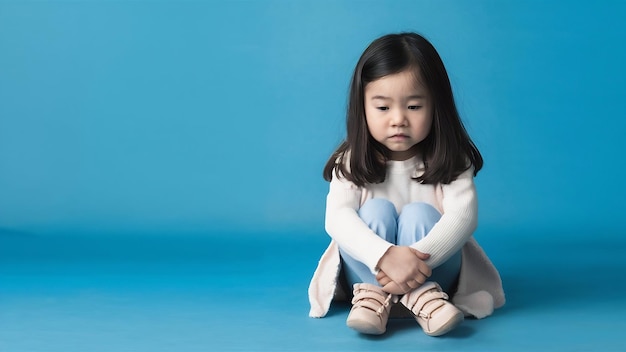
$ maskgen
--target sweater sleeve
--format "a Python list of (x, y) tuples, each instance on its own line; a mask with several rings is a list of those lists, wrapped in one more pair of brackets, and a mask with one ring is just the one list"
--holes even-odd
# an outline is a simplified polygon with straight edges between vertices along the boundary
[(355, 259), (365, 264), (374, 275), (378, 272), (377, 265), (380, 259), (392, 245), (380, 237), (365, 224), (359, 216), (357, 212), (360, 207), (361, 189), (352, 183), (333, 174), (328, 195), (326, 204), (325, 227), (326, 231), (342, 250)]
[(472, 235), (477, 226), (477, 221), (478, 209), (476, 191), (473, 179), (474, 168), (472, 166), (464, 172), (454, 181), (446, 185), (442, 185), (443, 198), (442, 203), (443, 212), (442, 216), (432, 229), (427, 236), (410, 246), (422, 252), (430, 254), (430, 258), (426, 262), (431, 268), (435, 268), (442, 264), (463, 247)]

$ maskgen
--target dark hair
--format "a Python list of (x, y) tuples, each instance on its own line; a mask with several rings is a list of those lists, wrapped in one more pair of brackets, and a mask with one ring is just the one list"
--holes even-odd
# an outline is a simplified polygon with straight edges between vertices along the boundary
[[(386, 162), (389, 158), (389, 150), (374, 139), (369, 132), (365, 116), (364, 89), (367, 84), (385, 76), (401, 72), (408, 69), (419, 70), (423, 84), (429, 93), (433, 107), (433, 120), (431, 130), (428, 135), (419, 145), (425, 167), (424, 173), (415, 180), (426, 184), (449, 183), (453, 181), (463, 172), (473, 166), (475, 176), (483, 165), (482, 156), (470, 138), (460, 118), (454, 100), (451, 85), (444, 65), (436, 50), (428, 40), (415, 33), (401, 33), (386, 35), (375, 40), (368, 46), (358, 61), (351, 81), (346, 120), (347, 136), (326, 163), (323, 174), (325, 180), (330, 181), (335, 170), (339, 177), (343, 177), (361, 187), (367, 184), (384, 182), (386, 173)], [(345, 165), (348, 157), (350, 165)]]

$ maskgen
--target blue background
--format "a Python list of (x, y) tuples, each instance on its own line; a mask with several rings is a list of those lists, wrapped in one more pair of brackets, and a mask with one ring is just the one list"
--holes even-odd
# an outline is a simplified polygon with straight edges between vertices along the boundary
[[(537, 327), (531, 340), (519, 335), (522, 308), (544, 298), (529, 290), (540, 283), (567, 297), (593, 279), (610, 281), (623, 274), (626, 225), (623, 221), (626, 116), (623, 109), (626, 81), (626, 1), (255, 1), (0, 1), (0, 306), (0, 350), (15, 351), (88, 346), (92, 350), (135, 350), (182, 344), (187, 351), (213, 344), (223, 349), (276, 348), (275, 337), (294, 349), (310, 331), (333, 336), (308, 342), (311, 349), (325, 348), (321, 341), (345, 342), (344, 348), (391, 348), (416, 337), (403, 330), (388, 340), (362, 339), (343, 328), (344, 312), (320, 321), (306, 318), (306, 285), (327, 238), (322, 227), (327, 184), (321, 177), (322, 166), (344, 135), (344, 115), (349, 78), (360, 54), (373, 39), (390, 32), (417, 31), (432, 41), (446, 64), (463, 121), (486, 160), (477, 180), (480, 208), (478, 238), (502, 272), (512, 308), (472, 327), (438, 346), (445, 349), (472, 343), (484, 351), (489, 326), (500, 339), (488, 346), (511, 347), (510, 341), (555, 343), (555, 331)], [(233, 324), (217, 323), (223, 318), (210, 315), (220, 303), (215, 287), (226, 288), (228, 298), (245, 292), (284, 304), (268, 280), (280, 280), (292, 304), (268, 316), (291, 333), (290, 338), (249, 318)], [(624, 304), (607, 306), (603, 322), (584, 343), (612, 349), (611, 333), (625, 311)], [(624, 296), (624, 284), (581, 292), (563, 311), (570, 312), (601, 291), (605, 301)], [(156, 332), (163, 340), (134, 339), (115, 319), (134, 321), (136, 337)], [(583, 329), (571, 316), (559, 315), (564, 334)], [(176, 331), (153, 315), (156, 311), (186, 327)], [(245, 342), (230, 326), (252, 324)], [(547, 304), (527, 319), (545, 324)], [(236, 301), (222, 313), (226, 316), (243, 316)], [(53, 330), (75, 308), (67, 329)]]

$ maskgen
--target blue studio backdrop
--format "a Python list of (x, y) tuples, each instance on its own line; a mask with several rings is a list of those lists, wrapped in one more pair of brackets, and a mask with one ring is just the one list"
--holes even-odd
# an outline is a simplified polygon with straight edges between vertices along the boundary
[(620, 204), (626, 195), (617, 180), (624, 168), (622, 133), (626, 128), (622, 105), (625, 83), (623, 1), (579, 2), (420, 1), (358, 2), (310, 1), (190, 1), (68, 1), (18, 2), (0, 4), (0, 224), (4, 229), (42, 233), (77, 231), (84, 234), (128, 231), (149, 233), (190, 231), (208, 233), (216, 229), (233, 228), (257, 233), (278, 228), (296, 230), (322, 226), (326, 185), (320, 175), (324, 162), (343, 136), (346, 99), (350, 74), (361, 52), (372, 39), (389, 32), (412, 30), (427, 36), (440, 51), (451, 77), (460, 111), (469, 131), (486, 158), (485, 168), (477, 179), (480, 193), (480, 225), (492, 227), (531, 227), (535, 229), (598, 228), (607, 231), (624, 230)]
[[(0, 1), (0, 266), (4, 315), (0, 314), (0, 342), (9, 350), (34, 350), (53, 345), (66, 352), (72, 346), (95, 347), (88, 341), (104, 341), (120, 351), (108, 334), (103, 311), (103, 329), (82, 335), (83, 345), (67, 345), (68, 335), (21, 313), (43, 298), (71, 296), (72, 287), (122, 287), (127, 283), (120, 278), (113, 286), (65, 280), (66, 293), (50, 294), (45, 276), (36, 269), (42, 257), (71, 260), (54, 277), (80, 276), (71, 259), (93, 251), (87, 248), (110, 238), (138, 238), (118, 257), (133, 258), (133, 252), (145, 253), (145, 243), (175, 243), (176, 239), (197, 238), (211, 250), (195, 253), (225, 261), (283, 256), (297, 263), (290, 274), (299, 275), (293, 295), (298, 307), (280, 318), (307, 319), (306, 283), (327, 240), (323, 226), (327, 184), (320, 175), (325, 162), (344, 135), (344, 119), (349, 80), (360, 54), (373, 39), (390, 32), (415, 31), (429, 39), (439, 51), (448, 70), (462, 119), (486, 161), (476, 180), (480, 207), (478, 238), (509, 278), (530, 275), (513, 262), (529, 258), (496, 253), (500, 248), (522, 252), (548, 242), (553, 248), (594, 237), (590, 248), (599, 254), (625, 247), (623, 213), (626, 190), (623, 182), (626, 120), (624, 105), (626, 78), (626, 1), (289, 1), (285, 0), (187, 1)], [(204, 341), (191, 333), (203, 331), (206, 326), (194, 325), (174, 333), (161, 326), (137, 330), (137, 336), (155, 329), (175, 343), (187, 343), (185, 350), (201, 349)], [(271, 346), (273, 330), (264, 330), (264, 335), (241, 348)], [(347, 345), (364, 350), (380, 341), (362, 340), (338, 328), (353, 340)], [(253, 245), (269, 239), (284, 246), (281, 251), (260, 250)], [(49, 322), (64, 316), (63, 308), (48, 306)], [(224, 281), (244, 274), (233, 265), (222, 273)], [(225, 348), (234, 331), (209, 340)], [(549, 260), (578, 260), (567, 253)], [(278, 263), (266, 277), (280, 277)], [(524, 290), (513, 283), (508, 293)], [(21, 338), (34, 335), (40, 338), (26, 342)], [(156, 350), (148, 343), (135, 347)], [(328, 330), (328, 326), (316, 325), (313, 329)], [(190, 315), (180, 321), (196, 322)]]

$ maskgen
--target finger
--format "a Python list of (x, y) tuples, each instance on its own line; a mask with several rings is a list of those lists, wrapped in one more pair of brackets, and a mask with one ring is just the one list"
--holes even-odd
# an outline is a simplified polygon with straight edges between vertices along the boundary
[(387, 277), (387, 275), (381, 270), (380, 269), (376, 276), (376, 279), (379, 280), (385, 277)]
[(402, 290), (394, 281), (391, 282), (381, 288), (384, 289), (382, 290), (388, 293), (399, 295), (405, 294), (407, 291)]
[(430, 256), (430, 254), (421, 252), (415, 249), (410, 247), (412, 251), (419, 259), (423, 260), (427, 260)]
[(393, 281), (387, 277), (384, 277), (380, 279), (377, 279), (378, 283), (382, 286), (384, 286), (390, 283), (391, 282)]
[(420, 266), (419, 271), (419, 272), (427, 278), (431, 276), (432, 274), (432, 270), (428, 265), (427, 265)]
[(416, 280), (410, 280), (412, 281), (408, 281), (407, 284), (411, 289), (415, 289), (422, 285), (421, 284), (421, 283)]
[(413, 281), (417, 283), (418, 285), (418, 287), (425, 283), (427, 281), (428, 277), (420, 273), (420, 274), (417, 275)]
[(399, 295), (408, 292), (407, 290), (402, 287), (397, 282), (393, 281), (383, 287), (383, 290), (389, 293), (395, 294)]
[(399, 287), (402, 291), (404, 293), (411, 291), (413, 289), (405, 282), (397, 285), (399, 286)]

